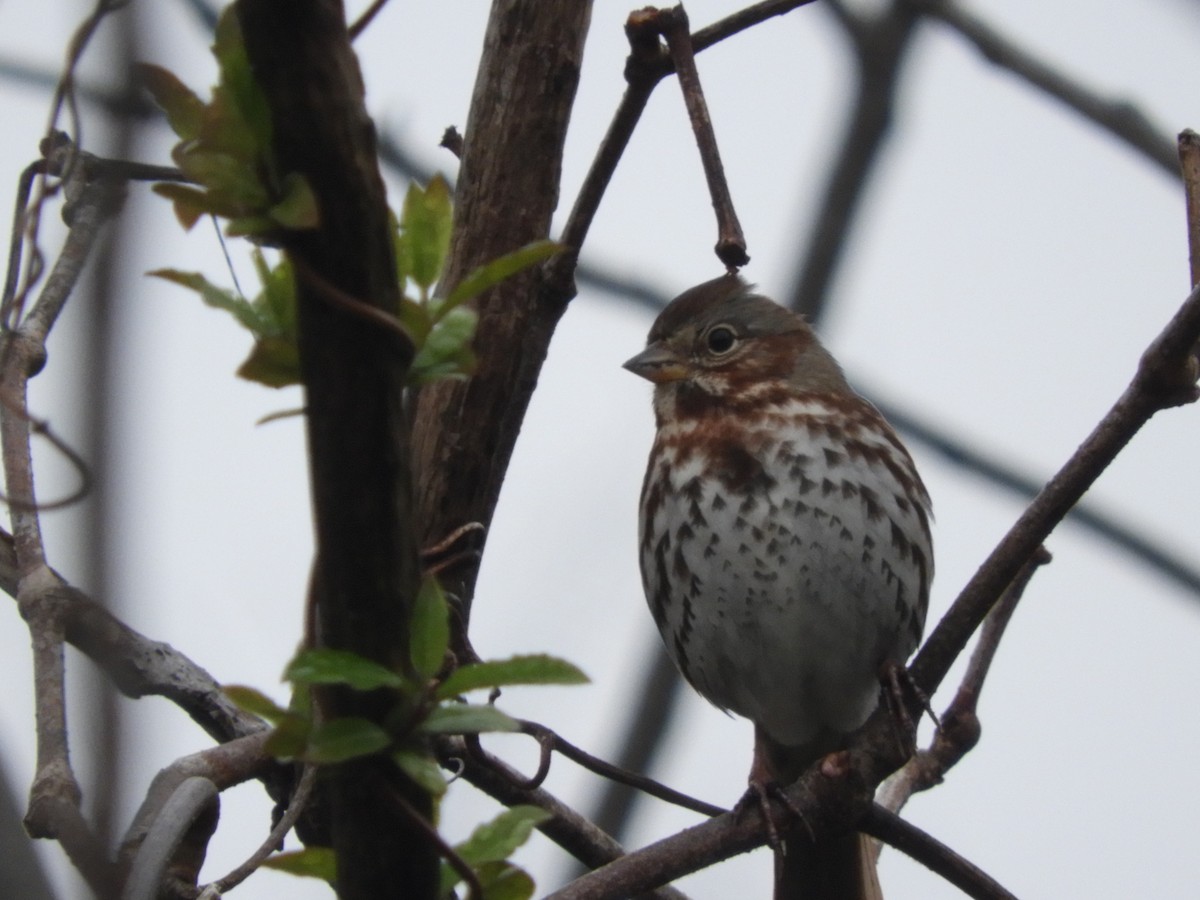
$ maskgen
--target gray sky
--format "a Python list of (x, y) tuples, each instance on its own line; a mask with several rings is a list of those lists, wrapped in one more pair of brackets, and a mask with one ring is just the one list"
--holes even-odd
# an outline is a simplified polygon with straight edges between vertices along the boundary
[[(1141, 352), (1189, 292), (1181, 190), (1156, 167), (977, 56), (943, 27), (922, 30), (903, 82), (895, 135), (870, 191), (822, 332), (853, 380), (1028, 471), (1046, 477), (1066, 459), (1128, 382)], [(1195, 648), (1200, 641), (1198, 600), (1073, 526), (1065, 526), (1048, 543), (1056, 560), (1037, 575), (1008, 634), (982, 703), (983, 741), (938, 790), (913, 800), (906, 814), (1023, 897), (1194, 897), (1193, 810), (1200, 786)], [(211, 227), (183, 235), (165, 204), (136, 188), (128, 210), (144, 240), (131, 261), (121, 305), (122, 377), (118, 593), (129, 624), (188, 653), (224, 682), (251, 684), (284, 697), (278, 674), (296, 644), (311, 544), (301, 426), (295, 419), (255, 428), (260, 415), (300, 405), (299, 391), (272, 392), (232, 377), (250, 342), (230, 321), (180, 289), (142, 277), (152, 267), (192, 268), (229, 283)], [(585, 289), (561, 322), (506, 483), (479, 586), (472, 639), (485, 656), (551, 650), (579, 664), (594, 680), (589, 687), (507, 691), (502, 708), (544, 722), (598, 755), (611, 755), (655, 631), (642, 599), (635, 554), (636, 496), (652, 431), (648, 387), (619, 366), (643, 345), (650, 315)], [(752, 260), (744, 274), (770, 295), (786, 291), (810, 225), (812, 198), (837, 139), (852, 69), (838, 28), (819, 3), (732, 39), (700, 57), (701, 74)], [(971, 8), (1104, 94), (1137, 102), (1167, 135), (1200, 123), (1194, 71), (1200, 12), (1183, 2), (973, 0)], [(719, 273), (709, 203), (677, 87), (661, 84), (603, 203), (586, 250), (591, 259), (672, 294)], [(383, 128), (453, 175), (455, 160), (435, 146), (445, 125), (464, 125), (487, 6), (483, 1), (392, 3), (360, 41), (371, 107)], [(1193, 558), (1198, 539), (1197, 409), (1157, 416), (1088, 496), (1173, 551)], [(914, 446), (934, 503), (937, 570), (929, 622), (934, 623), (1022, 507)], [(713, 803), (732, 804), (745, 788), (751, 728), (688, 696), (658, 776)], [(624, 4), (598, 0), (568, 147), (561, 205), (565, 214), (622, 90)], [(9, 683), (0, 712), (0, 752), (19, 791), (33, 774), (29, 639), (12, 603), (0, 605), (0, 640)], [(128, 776), (138, 798), (156, 770), (209, 741), (180, 711), (151, 699), (125, 705), (135, 731)], [(85, 3), (0, 4), (0, 56), (55, 67)], [(154, 25), (144, 54), (202, 90), (215, 77), (204, 39), (178, 3), (144, 4)], [(11, 209), (17, 170), (31, 159), (46, 119), (46, 94), (6, 85), (0, 209)], [(256, 785), (230, 793), (206, 873), (216, 878), (250, 852), (265, 827), (268, 805)], [(34, 406), (70, 439), (79, 430), (70, 315), (53, 338), (49, 368), (35, 385)], [(697, 898), (768, 895), (770, 859), (761, 851), (698, 874), (679, 885)], [(881, 865), (890, 898), (956, 898), (957, 891), (890, 850)], [(462, 784), (444, 805), (443, 832), (456, 841), (496, 808)], [(657, 839), (698, 819), (655, 802), (644, 804), (631, 847)], [(46, 516), (50, 562), (74, 578), (75, 511)], [(237, 892), (241, 898), (329, 896), (322, 887), (262, 873)], [(586, 810), (599, 782), (559, 759), (547, 786)], [(545, 892), (564, 871), (558, 849), (538, 837), (520, 855)], [(40, 488), (47, 498), (69, 489), (68, 473), (44, 452)], [(737, 7), (716, 0), (687, 4), (695, 28)], [(142, 158), (165, 162), (171, 141), (165, 128), (151, 130)], [(531, 769), (535, 748), (509, 740), (490, 742)], [(108, 78), (101, 51), (83, 69), (94, 81)], [(94, 679), (91, 665), (72, 654), (72, 672)], [(92, 118), (87, 136), (101, 152), (103, 134)]]

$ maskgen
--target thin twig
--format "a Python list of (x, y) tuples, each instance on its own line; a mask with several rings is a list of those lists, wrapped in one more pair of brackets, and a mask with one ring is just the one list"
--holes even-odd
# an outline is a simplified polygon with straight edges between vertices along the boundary
[(374, 0), (371, 4), (348, 29), (348, 33), (351, 41), (356, 40), (361, 34), (367, 28), (382, 9), (387, 4), (388, 0)]
[(621, 768), (590, 754), (566, 740), (552, 730), (540, 724), (519, 719), (519, 724), (523, 732), (536, 737), (579, 765), (606, 778), (627, 784), (649, 795), (678, 806), (708, 816), (722, 815), (729, 810), (686, 795), (650, 778)]
[(882, 785), (877, 795), (878, 804), (891, 813), (899, 813), (912, 794), (929, 789), (941, 783), (946, 773), (958, 763), (978, 742), (981, 731), (978, 714), (978, 701), (1001, 641), (1011, 617), (1037, 569), (1050, 561), (1050, 554), (1041, 547), (1008, 587), (984, 620), (977, 642), (955, 696), (942, 714), (940, 723), (928, 748), (920, 750), (898, 771)]
[(668, 10), (661, 10), (654, 16), (653, 25), (666, 39), (699, 150), (712, 203), (717, 216), (719, 236), (714, 252), (731, 273), (749, 262), (745, 239), (733, 203), (695, 61), (686, 10), (680, 5)]
[(1181, 132), (1178, 137), (1178, 156), (1185, 194), (1185, 206), (1190, 265), (1191, 283), (1193, 287), (1200, 284), (1200, 134), (1189, 128)]
[[(655, 33), (636, 27), (636, 13), (631, 15), (625, 27), (632, 51), (626, 62), (625, 75), (628, 86), (581, 187), (563, 230), (561, 240), (570, 249), (545, 263), (545, 269), (554, 294), (567, 300), (574, 295), (574, 274), (578, 256), (604, 194), (652, 92), (658, 83), (673, 71), (673, 63)], [(699, 52), (745, 29), (809, 3), (814, 0), (768, 0), (742, 10), (696, 32), (691, 41), (694, 52)]]
[(298, 275), (310, 283), (321, 297), (333, 306), (337, 307), (362, 320), (379, 327), (385, 332), (393, 336), (410, 349), (412, 345), (411, 337), (397, 318), (388, 314), (381, 309), (351, 295), (322, 276), (305, 261), (299, 254), (290, 254), (289, 259)]
[[(594, 869), (622, 858), (626, 852), (621, 845), (587, 819), (543, 789), (520, 788), (521, 775), (498, 759), (490, 758), (484, 766), (469, 753), (461, 738), (444, 738), (437, 743), (438, 758), (447, 766), (457, 762), (461, 764), (461, 778), (505, 805), (528, 804), (538, 806), (551, 814), (551, 819), (536, 826), (541, 832), (585, 865)], [(661, 888), (650, 895), (658, 900), (681, 900), (684, 895), (672, 888)]]
[(303, 767), (298, 784), (286, 810), (268, 836), (254, 853), (240, 865), (213, 883), (213, 887), (223, 894), (239, 884), (256, 871), (268, 857), (278, 849), (303, 812), (311, 795), (316, 778), (317, 766), (310, 763)]

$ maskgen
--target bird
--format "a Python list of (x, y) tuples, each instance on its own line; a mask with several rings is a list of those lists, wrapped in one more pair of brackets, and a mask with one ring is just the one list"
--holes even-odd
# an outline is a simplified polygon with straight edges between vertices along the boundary
[[(726, 274), (681, 293), (664, 308), (649, 332), (647, 346), (623, 365), (652, 384), (656, 430), (639, 500), (639, 559), (645, 597), (668, 653), (685, 680), (710, 703), (753, 722), (755, 740), (749, 792), (761, 798), (796, 780), (811, 764), (841, 749), (879, 704), (881, 677), (902, 667), (922, 638), (933, 569), (930, 498), (907, 449), (882, 415), (850, 386), (841, 368), (803, 318), (761, 294), (735, 274)], [(852, 833), (813, 843), (792, 829), (776, 853), (776, 900), (851, 900), (881, 896), (865, 837)]]

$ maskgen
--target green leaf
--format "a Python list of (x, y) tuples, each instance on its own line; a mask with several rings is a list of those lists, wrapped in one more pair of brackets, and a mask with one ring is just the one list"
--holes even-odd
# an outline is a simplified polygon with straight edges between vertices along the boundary
[(269, 204), (269, 196), (253, 167), (244, 160), (227, 152), (210, 148), (198, 143), (182, 144), (172, 155), (183, 173), (205, 187), (208, 192), (206, 196), (210, 208), (225, 215), (236, 215), (262, 209)]
[(401, 224), (407, 244), (407, 273), (420, 287), (429, 288), (438, 280), (448, 248), (452, 224), (452, 210), (449, 185), (441, 175), (435, 175), (424, 190), (414, 184), (409, 187), (404, 203)]
[(560, 243), (548, 240), (539, 240), (526, 245), (517, 250), (499, 257), (471, 271), (455, 288), (441, 305), (441, 310), (447, 310), (475, 297), (489, 288), (519, 272), (562, 251), (565, 247)]
[(263, 861), (262, 866), (298, 876), (320, 878), (332, 884), (336, 881), (336, 854), (332, 848), (312, 846), (301, 850), (274, 854)]
[(222, 687), (222, 691), (235, 704), (241, 709), (274, 724), (279, 722), (289, 715), (288, 710), (279, 706), (265, 694), (251, 687), (238, 685), (227, 685)]
[(422, 582), (415, 600), (410, 627), (410, 657), (413, 668), (423, 678), (432, 678), (442, 668), (449, 643), (449, 609), (440, 585), (435, 577), (427, 577)]
[(260, 383), (268, 387), (279, 388), (301, 383), (301, 376), (298, 347), (294, 338), (270, 337), (256, 341), (249, 356), (239, 367), (236, 374), (243, 379)]
[(271, 117), (269, 105), (255, 79), (246, 54), (235, 5), (231, 4), (222, 12), (215, 30), (213, 50), (220, 69), (220, 85), (213, 95), (225, 94), (239, 123), (244, 130), (252, 148), (265, 157), (271, 146)]
[(212, 284), (202, 274), (185, 272), (173, 269), (160, 269), (147, 273), (190, 289), (198, 293), (207, 305), (229, 312), (245, 327), (253, 333), (261, 333), (263, 325), (261, 316), (252, 304), (232, 291), (220, 288)]
[(355, 716), (335, 719), (317, 725), (310, 734), (305, 759), (317, 763), (337, 763), (353, 758), (371, 755), (384, 749), (391, 744), (391, 738), (382, 728), (370, 721)]
[(450, 311), (436, 322), (418, 351), (410, 368), (409, 381), (413, 384), (420, 384), (446, 377), (467, 375), (474, 369), (475, 357), (471, 346), (477, 323), (477, 312), (467, 307), (459, 307)]
[(199, 135), (205, 107), (204, 102), (167, 69), (152, 64), (138, 64), (135, 68), (156, 102), (165, 111), (170, 128), (183, 140), (191, 140)]
[(398, 750), (392, 756), (394, 761), (416, 784), (435, 798), (445, 795), (448, 785), (440, 767), (435, 759), (427, 754), (410, 750)]
[(401, 324), (412, 340), (415, 347), (421, 348), (434, 324), (428, 310), (428, 306), (403, 294), (400, 301), (399, 318)]
[(503, 811), (490, 822), (477, 826), (468, 839), (455, 847), (456, 851), (467, 862), (474, 866), (486, 863), (504, 861), (528, 839), (535, 826), (552, 818), (547, 811), (536, 806), (518, 805)]
[(268, 266), (261, 250), (255, 247), (251, 255), (263, 289), (253, 303), (263, 319), (263, 335), (294, 337), (296, 329), (296, 306), (295, 283), (290, 262), (284, 257), (273, 267)]
[(299, 173), (289, 173), (283, 180), (283, 198), (268, 210), (269, 217), (285, 228), (299, 230), (315, 228), (319, 223), (319, 217), (317, 200), (308, 182)]
[(307, 746), (313, 723), (310, 718), (292, 713), (277, 723), (264, 745), (264, 750), (268, 755), (281, 760), (290, 760), (302, 757)]
[(483, 900), (529, 900), (533, 895), (536, 888), (535, 882), (527, 872), (507, 861), (496, 861), (483, 864), (477, 868), (476, 873), (483, 887)]
[(446, 680), (438, 687), (436, 696), (440, 699), (447, 699), (474, 689), (500, 687), (512, 685), (567, 685), (587, 683), (589, 679), (579, 668), (564, 660), (546, 655), (522, 655), (503, 660), (488, 661), (463, 665), (448, 676)]
[(161, 183), (151, 186), (154, 192), (172, 201), (175, 214), (178, 220), (185, 230), (190, 230), (199, 218), (210, 213), (208, 194), (195, 188), (180, 184), (168, 183)]
[(435, 708), (421, 724), (419, 730), (426, 733), (445, 734), (470, 734), (486, 732), (510, 732), (520, 730), (517, 722), (494, 707), (487, 705), (448, 703)]
[(296, 656), (288, 666), (284, 674), (284, 679), (305, 684), (345, 684), (357, 690), (370, 690), (384, 687), (399, 688), (405, 685), (403, 677), (380, 664), (352, 652), (326, 648), (304, 650)]
[[(532, 897), (536, 886), (531, 876), (527, 872), (507, 861), (497, 861), (483, 864), (473, 868), (483, 888), (483, 900), (527, 900)], [(441, 866), (441, 885), (439, 893), (441, 897), (447, 897), (452, 889), (463, 880), (458, 873), (444, 861)]]

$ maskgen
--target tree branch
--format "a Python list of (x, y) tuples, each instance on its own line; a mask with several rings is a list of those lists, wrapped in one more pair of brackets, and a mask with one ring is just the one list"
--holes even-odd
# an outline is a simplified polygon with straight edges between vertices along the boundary
[[(365, 109), (362, 77), (348, 37), (341, 0), (239, 0), (237, 8), (252, 70), (268, 101), (273, 133), (273, 150), (279, 173), (302, 175), (316, 196), (321, 221), (314, 230), (288, 232), (281, 238), (286, 252), (295, 263), (299, 354), (303, 378), (317, 548), (311, 590), (318, 645), (351, 651), (399, 671), (408, 668), (409, 620), (420, 577), (408, 424), (404, 403), (405, 379), (414, 348), (392, 330), (354, 314), (330, 299), (328, 287), (391, 316), (400, 306), (384, 185), (378, 170), (374, 126)], [(386, 757), (362, 757), (330, 768), (326, 780), (332, 839), (338, 862), (338, 893), (343, 899), (386, 896), (401, 884), (413, 898), (436, 897), (439, 875), (437, 849), (392, 799), (397, 795), (427, 820), (432, 817), (432, 798)], [(394, 701), (384, 692), (360, 692), (328, 687), (315, 693), (325, 717), (360, 716), (382, 724)]]
[(989, 62), (1012, 73), (1057, 100), (1150, 159), (1171, 176), (1178, 177), (1179, 169), (1174, 143), (1164, 134), (1131, 102), (1105, 98), (1046, 63), (952, 0), (904, 0), (914, 8), (941, 21), (973, 45)]
[[(558, 196), (563, 144), (577, 86), (591, 3), (575, 0), (494, 0), (465, 134), (450, 252), (440, 290), (449, 291), (473, 268), (536, 239), (547, 238)], [(539, 272), (533, 269), (510, 278), (478, 298), (477, 371), (466, 381), (444, 381), (422, 388), (415, 403), (414, 455), (422, 544), (433, 543), (468, 522), (490, 523), (520, 426), (564, 303), (546, 294)], [(471, 560), (442, 572), (446, 588), (459, 599), (464, 623), (468, 620), (478, 563)]]
[(1047, 484), (973, 576), (919, 652), (911, 668), (915, 682), (929, 695), (935, 690), (992, 605), (1061, 520), (1137, 432), (1158, 411), (1196, 400), (1194, 346), (1200, 335), (1200, 287), (1191, 295), (1144, 353), (1130, 385), (1107, 414), (1059, 472)]
[(877, 794), (878, 805), (890, 813), (899, 813), (913, 793), (929, 789), (941, 783), (946, 773), (958, 763), (978, 742), (981, 732), (978, 714), (978, 701), (1000, 643), (1017, 605), (1038, 567), (1050, 562), (1050, 554), (1041, 547), (1023, 568), (985, 618), (974, 650), (954, 698), (944, 711), (929, 747), (918, 751), (904, 766), (884, 783)]

